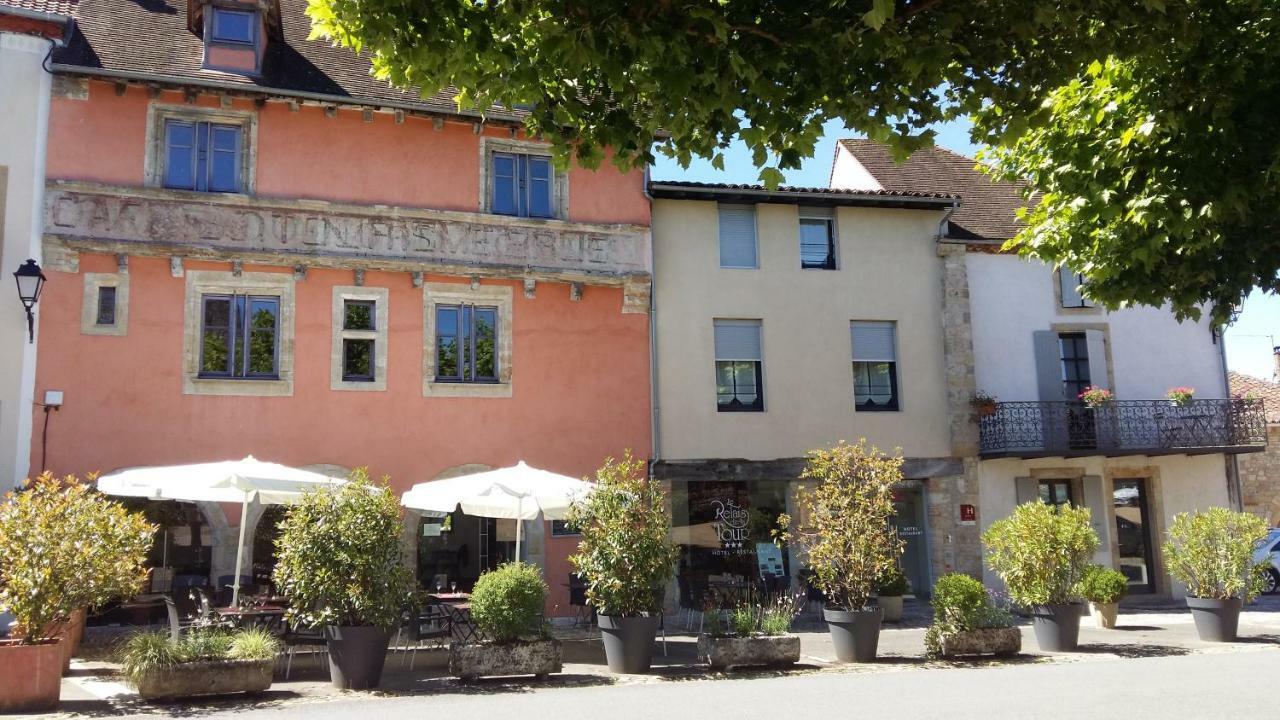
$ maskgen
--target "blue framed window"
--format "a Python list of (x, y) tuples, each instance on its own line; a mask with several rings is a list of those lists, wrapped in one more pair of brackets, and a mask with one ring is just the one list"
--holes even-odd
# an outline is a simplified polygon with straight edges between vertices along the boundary
[(254, 379), (277, 379), (279, 363), (279, 318), (280, 298), (273, 296), (207, 294), (202, 296), (200, 377)]
[(254, 45), (256, 37), (257, 12), (247, 10), (237, 10), (213, 6), (210, 27), (210, 40), (217, 42)]
[(498, 380), (497, 341), (498, 308), (460, 304), (458, 305), (436, 305), (436, 381), (452, 382), (492, 383)]
[(509, 153), (492, 153), (490, 172), (492, 187), (491, 211), (496, 214), (524, 217), (551, 218), (555, 216), (554, 190), (554, 171), (549, 157), (536, 155)]
[(165, 151), (164, 186), (170, 188), (212, 192), (241, 192), (240, 174), (243, 127), (236, 125), (170, 119), (165, 121)]

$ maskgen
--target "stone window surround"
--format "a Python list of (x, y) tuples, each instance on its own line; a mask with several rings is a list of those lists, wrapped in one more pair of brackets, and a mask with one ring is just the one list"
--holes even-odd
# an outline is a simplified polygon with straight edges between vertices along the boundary
[(226, 194), (253, 195), (256, 187), (255, 179), (257, 136), (257, 116), (255, 112), (247, 111), (153, 102), (148, 105), (147, 112), (144, 170), (145, 186), (197, 196), (207, 196), (209, 192), (164, 188), (165, 121), (173, 119), (195, 122), (211, 122), (242, 126), (240, 175), (241, 187), (240, 193), (216, 193)]
[[(127, 272), (115, 273), (83, 273), (84, 288), (81, 317), (81, 333), (86, 335), (119, 336), (127, 335), (129, 292), (129, 276)], [(99, 288), (112, 287), (116, 288), (114, 324), (109, 325), (97, 324)]]
[[(478, 212), (491, 214), (492, 198), (492, 185), (490, 181), (491, 155), (495, 152), (535, 155), (552, 157), (551, 147), (548, 143), (526, 140), (481, 136), (479, 144), (480, 159)], [(554, 178), (553, 194), (554, 218), (521, 218), (522, 221), (568, 220), (568, 173), (557, 168), (553, 165)]]
[[(183, 390), (186, 395), (252, 396), (293, 396), (295, 283), (292, 273), (243, 272), (239, 277), (228, 271), (202, 271), (190, 270), (185, 273)], [(280, 297), (278, 324), (278, 379), (199, 378), (201, 339), (201, 299), (204, 294), (251, 294), (272, 295)]]
[(1060, 267), (1053, 270), (1050, 274), (1054, 296), (1054, 307), (1057, 314), (1064, 315), (1100, 315), (1104, 313), (1104, 308), (1096, 304), (1086, 307), (1063, 307), (1061, 280), (1061, 274), (1066, 268)]
[[(474, 287), (465, 283), (423, 283), (424, 334), (423, 339), (423, 396), (428, 397), (461, 397), (480, 398), (511, 397), (513, 392), (512, 375), (513, 353), (512, 340), (513, 288), (507, 285), (481, 285)], [(497, 354), (498, 383), (445, 382), (436, 380), (436, 304), (468, 304), (497, 306), (498, 310)]]
[(1105, 360), (1107, 364), (1107, 387), (1113, 394), (1117, 393), (1115, 378), (1115, 367), (1113, 359), (1113, 346), (1108, 323), (1102, 322), (1095, 323), (1050, 323), (1050, 331), (1058, 334), (1076, 332), (1082, 332), (1086, 330), (1096, 330), (1102, 332), (1105, 350)]
[[(331, 390), (369, 391), (385, 391), (387, 379), (389, 292), (388, 288), (357, 286), (333, 286), (332, 294)], [(344, 370), (343, 341), (349, 339), (370, 339), (374, 341), (374, 381), (348, 381), (343, 379)], [(347, 300), (362, 301), (371, 301), (375, 303), (374, 330), (344, 330), (345, 304)]]

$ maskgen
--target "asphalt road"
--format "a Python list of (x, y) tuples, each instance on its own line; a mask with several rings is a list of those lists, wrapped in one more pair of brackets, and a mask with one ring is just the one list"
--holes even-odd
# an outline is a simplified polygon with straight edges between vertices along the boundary
[(482, 686), (465, 693), (409, 697), (343, 700), (237, 713), (238, 718), (268, 716), (274, 719), (323, 720), (353, 718), (384, 720), (439, 718), (458, 720), (473, 718), (614, 720), (668, 718), (818, 718), (827, 719), (863, 717), (961, 720), (967, 718), (1234, 718), (1275, 716), (1275, 678), (1280, 676), (1280, 645), (1264, 644), (1253, 650), (1119, 660), (1086, 658), (1074, 663), (1030, 664), (994, 668), (909, 670), (867, 673), (832, 673), (703, 681), (675, 681), (609, 686), (549, 688), (515, 692)]

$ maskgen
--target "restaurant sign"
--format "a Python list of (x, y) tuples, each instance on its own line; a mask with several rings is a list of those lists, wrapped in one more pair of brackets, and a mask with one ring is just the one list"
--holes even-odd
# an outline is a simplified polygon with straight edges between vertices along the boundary
[(719, 541), (718, 555), (729, 555), (750, 554), (752, 549), (749, 544), (749, 511), (736, 503), (731, 499), (713, 501), (714, 511), (713, 530)]

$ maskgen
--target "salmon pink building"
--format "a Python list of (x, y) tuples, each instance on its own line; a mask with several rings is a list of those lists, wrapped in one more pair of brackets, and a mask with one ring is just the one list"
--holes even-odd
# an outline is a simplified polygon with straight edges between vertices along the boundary
[[(628, 448), (645, 457), (651, 447), (649, 362), (650, 214), (642, 170), (556, 168), (547, 145), (524, 134), (520, 111), (496, 107), (483, 114), (458, 112), (450, 96), (399, 92), (370, 77), (368, 59), (308, 38), (304, 0), (254, 2), (83, 0), (68, 44), (54, 52), (44, 211), (43, 259), (45, 274), (35, 393), (62, 391), (60, 409), (35, 408), (31, 467), (61, 473), (105, 472), (124, 467), (254, 457), (336, 473), (364, 465), (400, 492), (419, 482), (518, 462), (580, 477)], [(151, 509), (162, 525), (154, 590), (231, 575), (238, 525), (245, 521), (256, 575), (269, 572), (273, 510), (240, 519), (238, 509), (208, 504)], [(405, 531), (421, 584), (467, 583), (514, 552), (515, 522), (455, 516), (407, 521)], [(522, 556), (545, 566), (553, 614), (569, 614), (567, 557), (577, 542), (552, 523), (528, 522)]]

